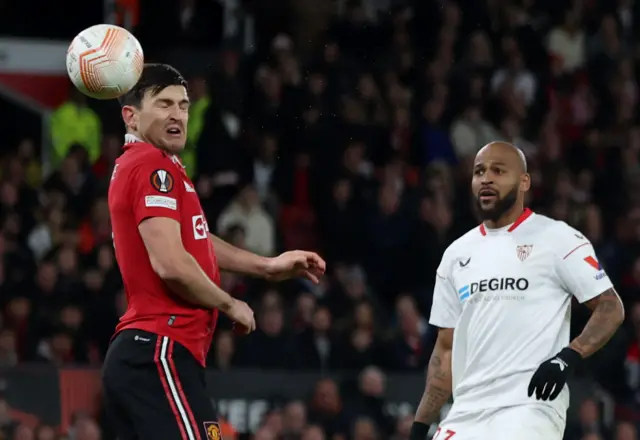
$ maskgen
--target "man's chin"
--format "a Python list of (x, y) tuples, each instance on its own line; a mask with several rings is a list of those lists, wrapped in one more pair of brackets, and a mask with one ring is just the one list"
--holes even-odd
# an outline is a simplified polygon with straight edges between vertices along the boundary
[(482, 221), (489, 220), (495, 220), (496, 217), (499, 217), (499, 215), (494, 204), (488, 205), (483, 205), (477, 202), (476, 207), (477, 214)]
[(180, 140), (176, 139), (163, 139), (162, 145), (159, 145), (161, 148), (173, 154), (177, 154), (183, 151), (185, 147), (185, 141), (181, 139)]

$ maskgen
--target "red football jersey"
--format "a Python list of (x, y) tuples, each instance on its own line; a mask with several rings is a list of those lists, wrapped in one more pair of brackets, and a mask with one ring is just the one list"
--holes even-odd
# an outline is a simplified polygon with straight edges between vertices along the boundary
[(128, 135), (129, 142), (124, 145), (125, 152), (116, 160), (109, 188), (108, 201), (111, 218), (116, 259), (119, 265), (125, 288), (128, 306), (116, 329), (116, 334), (125, 329), (138, 329), (169, 337), (185, 346), (203, 366), (211, 343), (219, 311), (200, 308), (186, 302), (171, 291), (153, 270), (144, 244), (137, 227), (144, 220), (151, 217), (166, 217), (174, 219), (180, 223), (182, 240), (185, 248), (196, 260), (213, 282), (220, 285), (220, 276), (213, 245), (208, 235), (208, 226), (199, 200), (193, 185), (178, 158)]

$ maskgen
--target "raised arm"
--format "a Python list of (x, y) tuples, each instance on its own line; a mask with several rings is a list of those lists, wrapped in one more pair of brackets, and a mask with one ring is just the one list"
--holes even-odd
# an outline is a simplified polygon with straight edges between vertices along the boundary
[(263, 257), (248, 251), (235, 247), (213, 234), (208, 234), (214, 245), (220, 269), (266, 279), (270, 281), (281, 281), (292, 278), (302, 277), (317, 283), (326, 270), (326, 263), (320, 256), (313, 252), (297, 250), (285, 252), (276, 257)]
[(260, 256), (251, 252), (238, 248), (228, 243), (214, 234), (209, 234), (209, 237), (213, 243), (220, 268), (226, 271), (245, 274), (256, 277), (265, 278), (267, 273), (269, 258)]

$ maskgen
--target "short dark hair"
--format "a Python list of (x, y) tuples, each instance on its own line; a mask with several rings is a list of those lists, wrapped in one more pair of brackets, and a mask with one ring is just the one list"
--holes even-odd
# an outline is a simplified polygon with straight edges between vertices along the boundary
[(129, 105), (139, 107), (145, 94), (149, 91), (153, 97), (169, 86), (182, 86), (188, 89), (188, 83), (177, 69), (167, 64), (151, 63), (153, 64), (145, 64), (140, 78), (137, 84), (128, 92), (118, 99), (121, 106)]

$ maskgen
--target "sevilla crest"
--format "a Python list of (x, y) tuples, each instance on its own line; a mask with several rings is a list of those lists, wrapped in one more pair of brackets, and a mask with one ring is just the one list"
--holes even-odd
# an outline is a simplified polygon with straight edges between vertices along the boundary
[(522, 261), (523, 261), (528, 258), (532, 251), (533, 245), (518, 245), (516, 248), (518, 258)]

